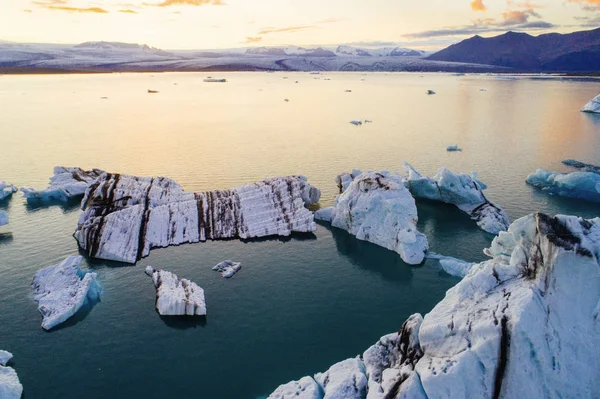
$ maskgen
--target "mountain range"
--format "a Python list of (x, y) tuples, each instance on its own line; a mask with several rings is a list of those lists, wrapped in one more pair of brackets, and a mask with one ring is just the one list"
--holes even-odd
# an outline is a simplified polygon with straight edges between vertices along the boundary
[(508, 32), (499, 36), (488, 38), (476, 36), (453, 45), (428, 57), (429, 60), (473, 63), (492, 65), (511, 68), (517, 71), (548, 72), (572, 71), (583, 72), (600, 72), (600, 28), (592, 30), (565, 34), (552, 33), (533, 36), (526, 33)]

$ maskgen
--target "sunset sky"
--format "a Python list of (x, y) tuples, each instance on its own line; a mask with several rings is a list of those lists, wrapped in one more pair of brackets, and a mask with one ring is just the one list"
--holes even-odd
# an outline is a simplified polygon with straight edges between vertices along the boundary
[(600, 0), (538, 0), (532, 1), (490, 0), (284, 0), (0, 0), (0, 40), (43, 43), (77, 43), (96, 40), (142, 43), (165, 49), (202, 49), (284, 45), (326, 45), (347, 44), (367, 46), (387, 46), (396, 45), (424, 49), (439, 48), (473, 35), (491, 36), (510, 30), (519, 30), (534, 34), (554, 31), (563, 33), (600, 27)]

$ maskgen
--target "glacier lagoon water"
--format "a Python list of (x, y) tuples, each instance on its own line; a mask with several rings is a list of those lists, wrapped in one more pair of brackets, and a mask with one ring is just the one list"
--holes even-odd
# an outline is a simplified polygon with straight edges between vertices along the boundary
[[(328, 73), (317, 77), (304, 73), (224, 73), (227, 84), (201, 82), (206, 73), (47, 76), (0, 76), (0, 108), (3, 120), (0, 135), (0, 178), (21, 186), (45, 187), (54, 165), (93, 167), (129, 174), (169, 176), (194, 191), (229, 187), (274, 175), (304, 174), (323, 191), (321, 206), (331, 205), (337, 191), (333, 176), (350, 168), (400, 170), (406, 160), (422, 173), (432, 174), (442, 165), (456, 172), (476, 172), (488, 186), (487, 197), (503, 206), (512, 220), (537, 210), (591, 217), (600, 216), (599, 204), (547, 195), (525, 184), (525, 177), (537, 168), (569, 172), (560, 160), (570, 158), (600, 165), (600, 116), (579, 113), (581, 106), (600, 92), (600, 82), (521, 78), (506, 81), (490, 76), (452, 76), (440, 74)], [(346, 233), (320, 225), (314, 235), (296, 236), (287, 240), (222, 241), (158, 249), (134, 266), (86, 259), (86, 267), (95, 270), (104, 289), (101, 301), (50, 332), (45, 332), (29, 287), (35, 271), (79, 252), (72, 235), (79, 214), (78, 203), (45, 207), (27, 206), (17, 193), (11, 201), (0, 202), (0, 209), (9, 212), (10, 225), (0, 229), (0, 348), (11, 351), (27, 398), (257, 398), (266, 396), (280, 384), (327, 368), (335, 362), (362, 352), (382, 335), (397, 330), (411, 313), (429, 311), (458, 280), (440, 271), (432, 259), (417, 267), (405, 265), (397, 254), (353, 238)], [(473, 261), (485, 260), (482, 250), (492, 239), (455, 207), (419, 201), (419, 229), (427, 235), (432, 251)], [(161, 318), (154, 309), (155, 289), (143, 269), (147, 265), (170, 270), (199, 284), (205, 290), (208, 313), (207, 319)], [(218, 262), (230, 258), (244, 263), (241, 271), (229, 281), (210, 269)], [(354, 119), (368, 119), (374, 122), (356, 127), (347, 122)], [(458, 144), (463, 152), (446, 153), (449, 144)], [(427, 97), (425, 90), (433, 89), (439, 94)]]

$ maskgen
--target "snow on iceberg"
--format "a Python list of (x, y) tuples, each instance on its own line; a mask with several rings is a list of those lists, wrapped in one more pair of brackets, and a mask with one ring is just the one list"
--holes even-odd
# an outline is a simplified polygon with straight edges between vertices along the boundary
[(436, 259), (439, 263), (441, 268), (447, 273), (453, 276), (461, 278), (465, 277), (469, 273), (471, 269), (475, 264), (474, 262), (467, 262), (463, 260), (447, 256), (445, 256), (429, 252), (427, 255), (427, 258)]
[(508, 217), (500, 207), (485, 197), (482, 191), (488, 187), (478, 180), (476, 175), (456, 174), (445, 168), (440, 168), (433, 178), (422, 176), (409, 164), (404, 162), (406, 173), (405, 182), (413, 197), (445, 202), (456, 206), (475, 220), (478, 226), (485, 231), (494, 234), (507, 229), (509, 224)]
[(298, 381), (292, 381), (286, 384), (279, 386), (267, 399), (322, 399), (321, 389), (314, 379), (311, 377), (304, 377)]
[(226, 260), (221, 262), (212, 268), (212, 270), (217, 271), (221, 273), (222, 277), (227, 278), (231, 278), (235, 274), (241, 269), (241, 262), (234, 262), (230, 260)]
[(21, 191), (28, 202), (62, 201), (65, 202), (72, 198), (79, 196), (83, 196), (87, 188), (104, 172), (98, 169), (94, 169), (87, 171), (77, 167), (64, 167), (56, 166), (53, 171), (53, 175), (50, 179), (50, 184), (48, 188), (41, 190), (36, 190), (32, 188), (21, 187)]
[(145, 255), (153, 248), (179, 244), (221, 239), (264, 237), (273, 235), (288, 236), (295, 232), (313, 232), (316, 228), (313, 214), (304, 206), (317, 202), (320, 196), (320, 191), (306, 182), (306, 178), (302, 176), (278, 177), (240, 186), (232, 189), (198, 193), (187, 192), (173, 180), (161, 177), (147, 178), (105, 173), (89, 187), (82, 202), (83, 211), (74, 235), (80, 247), (86, 251), (90, 257), (133, 263)]
[(12, 357), (11, 353), (0, 349), (0, 398), (5, 399), (18, 399), (22, 397), (23, 388), (16, 372), (13, 368), (6, 366)]
[(9, 222), (8, 214), (5, 212), (1, 210), (0, 211), (0, 226), (3, 226), (8, 224)]
[(13, 193), (18, 192), (17, 187), (2, 180), (0, 180), (0, 201), (5, 199), (11, 197)]
[(600, 113), (600, 95), (598, 95), (587, 103), (584, 106), (581, 110), (581, 112), (596, 113)]
[(352, 181), (344, 192), (337, 196), (333, 207), (319, 210), (315, 213), (315, 219), (331, 222), (332, 226), (346, 230), (360, 240), (368, 241), (398, 253), (406, 263), (417, 264), (421, 263), (428, 248), (427, 238), (416, 229), (417, 218), (417, 210), (414, 199), (404, 185), (401, 177), (387, 172), (367, 172), (361, 174)]
[(563, 196), (582, 199), (594, 202), (600, 202), (600, 174), (592, 172), (553, 173), (539, 168), (536, 172), (527, 176), (526, 182), (533, 186), (541, 189), (551, 195)]
[(190, 280), (177, 278), (179, 277), (171, 272), (163, 270), (156, 270), (150, 266), (145, 269), (146, 274), (151, 275), (154, 284), (156, 288), (156, 308), (159, 314), (164, 316), (177, 315), (199, 315), (201, 316), (206, 315), (206, 306), (204, 294), (204, 290)]
[(38, 305), (38, 309), (43, 317), (42, 328), (48, 330), (65, 321), (72, 316), (88, 301), (93, 302), (99, 299), (101, 288), (96, 279), (96, 273), (84, 272), (80, 267), (83, 258), (79, 256), (69, 256), (63, 262), (48, 267), (39, 271), (34, 277), (32, 285), (34, 292), (34, 298)]
[(362, 355), (368, 381), (367, 399), (394, 398), (448, 399), (453, 398), (600, 398), (600, 387), (597, 383), (600, 366), (600, 337), (598, 333), (600, 314), (600, 218), (587, 220), (573, 216), (560, 215), (552, 217), (538, 212), (514, 221), (506, 232), (500, 232), (485, 253), (493, 259), (476, 264), (467, 276), (447, 292), (445, 298), (425, 317), (415, 314), (405, 322), (400, 332), (385, 336)]
[(349, 173), (345, 172), (338, 175), (335, 180), (337, 185), (338, 185), (339, 191), (341, 193), (343, 193), (353, 180), (358, 176), (362, 174), (362, 171), (357, 169), (353, 169), (351, 173)]
[(334, 365), (324, 373), (319, 373), (314, 376), (314, 380), (323, 388), (324, 394), (324, 398), (331, 399), (359, 399), (364, 398), (367, 391), (367, 378), (365, 374), (365, 370), (364, 363), (358, 358), (354, 358), (345, 360)]

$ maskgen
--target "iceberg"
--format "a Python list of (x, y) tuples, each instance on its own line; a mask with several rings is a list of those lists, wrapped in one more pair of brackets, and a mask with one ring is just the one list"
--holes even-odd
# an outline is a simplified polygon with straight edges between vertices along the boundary
[(600, 95), (598, 95), (587, 103), (584, 106), (581, 110), (581, 112), (594, 113), (600, 113)]
[(582, 199), (594, 202), (600, 202), (600, 174), (591, 172), (556, 173), (540, 169), (534, 173), (529, 175), (526, 179), (527, 183), (544, 191), (551, 195), (555, 195)]
[(13, 368), (6, 366), (12, 357), (11, 353), (0, 349), (0, 398), (5, 399), (18, 399), (22, 397), (23, 389), (16, 372)]
[[(403, 398), (443, 399), (456, 398), (600, 398), (600, 386), (597, 382), (600, 368), (600, 337), (598, 323), (600, 312), (600, 218), (588, 220), (572, 216), (560, 215), (553, 217), (538, 212), (513, 221), (507, 232), (500, 232), (485, 252), (491, 259), (474, 265), (470, 273), (454, 287), (447, 291), (445, 298), (423, 318), (420, 314), (411, 315), (400, 331), (383, 337), (362, 355), (362, 365), (366, 371), (368, 390), (363, 399)], [(357, 371), (347, 368), (337, 380), (350, 379)]]
[(177, 278), (179, 277), (171, 272), (163, 270), (156, 270), (149, 265), (145, 270), (146, 274), (151, 275), (154, 284), (156, 288), (156, 308), (159, 314), (164, 316), (179, 315), (187, 315), (191, 316), (198, 315), (202, 316), (206, 314), (206, 306), (204, 294), (204, 290), (190, 280)]
[(34, 299), (38, 304), (38, 309), (42, 316), (42, 328), (48, 330), (65, 321), (72, 316), (87, 302), (95, 302), (100, 298), (101, 287), (96, 279), (96, 273), (84, 272), (80, 267), (83, 258), (79, 256), (69, 256), (63, 262), (48, 267), (37, 272), (33, 280)]
[(105, 173), (89, 187), (82, 202), (82, 212), (74, 235), (81, 249), (85, 250), (90, 257), (132, 263), (147, 255), (152, 248), (211, 240), (276, 236), (289, 236), (294, 232), (313, 232), (316, 228), (313, 214), (304, 206), (317, 202), (320, 197), (320, 191), (306, 182), (306, 178), (302, 176), (277, 177), (237, 187), (230, 190), (219, 190), (197, 193), (187, 192), (173, 180), (163, 177), (151, 178)]
[(241, 269), (241, 262), (234, 262), (230, 260), (226, 260), (221, 262), (212, 268), (212, 270), (217, 271), (221, 273), (222, 277), (227, 278), (231, 278), (235, 274)]
[(353, 169), (351, 173), (347, 173), (347, 172), (342, 173), (337, 176), (336, 177), (335, 181), (338, 186), (340, 194), (341, 193), (343, 193), (353, 180), (358, 176), (362, 174), (362, 171), (357, 169)]
[(314, 380), (323, 388), (324, 394), (324, 398), (329, 399), (359, 399), (364, 398), (367, 391), (367, 378), (365, 374), (365, 370), (364, 363), (358, 358), (354, 358), (345, 360), (334, 365), (324, 373), (319, 373), (314, 376)]
[(322, 399), (321, 389), (314, 379), (311, 377), (305, 377), (297, 381), (293, 381), (278, 387), (267, 399)]
[(451, 145), (447, 146), (447, 152), (453, 152), (462, 151), (462, 149), (457, 146), (459, 145)]
[(436, 259), (439, 263), (441, 268), (447, 273), (453, 276), (461, 278), (465, 277), (470, 271), (475, 264), (474, 262), (469, 262), (459, 259), (448, 256), (444, 256), (430, 252), (427, 254), (427, 258)]
[(350, 123), (356, 126), (359, 126), (363, 124), (361, 120), (353, 120), (348, 123)]
[(333, 207), (318, 210), (315, 214), (316, 219), (330, 222), (332, 226), (346, 230), (358, 239), (373, 243), (398, 253), (406, 263), (413, 264), (421, 263), (428, 248), (427, 238), (417, 230), (416, 225), (418, 220), (416, 204), (414, 199), (404, 185), (401, 177), (387, 172), (367, 172), (361, 174), (352, 181), (343, 193), (337, 196)]
[(3, 226), (8, 224), (9, 222), (8, 214), (5, 212), (0, 210), (0, 226)]
[(437, 94), (436, 93), (436, 92), (432, 90), (427, 90), (426, 94), (431, 95)]
[(32, 188), (21, 187), (21, 191), (29, 203), (53, 201), (61, 201), (65, 202), (71, 199), (79, 196), (83, 196), (87, 188), (104, 172), (98, 169), (94, 169), (87, 171), (77, 167), (61, 167), (59, 166), (54, 168), (53, 175), (50, 179), (50, 184), (48, 188), (41, 190), (36, 190)]
[(568, 160), (563, 160), (562, 163), (568, 166), (570, 166), (580, 170), (584, 172), (590, 172), (600, 174), (600, 166), (592, 165), (594, 164), (589, 164), (575, 160), (571, 159), (566, 159)]
[(405, 181), (408, 188), (414, 197), (453, 204), (472, 218), (482, 230), (494, 234), (507, 229), (509, 224), (508, 217), (500, 207), (485, 197), (482, 191), (488, 187), (478, 180), (476, 174), (469, 176), (465, 174), (455, 174), (445, 168), (440, 168), (433, 178), (421, 176), (410, 164), (404, 163), (406, 172)]
[(0, 201), (5, 199), (11, 197), (13, 193), (18, 192), (17, 187), (2, 180), (0, 180)]

